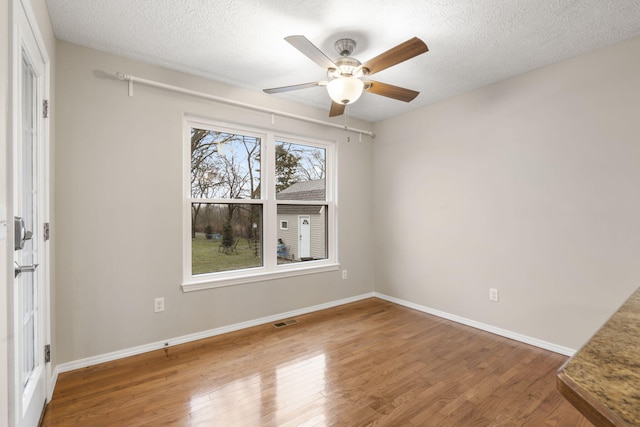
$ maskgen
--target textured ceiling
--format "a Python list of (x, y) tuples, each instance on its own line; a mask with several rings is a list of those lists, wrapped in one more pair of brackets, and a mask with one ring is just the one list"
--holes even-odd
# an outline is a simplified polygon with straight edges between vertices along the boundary
[[(409, 104), (365, 92), (361, 98), (348, 108), (349, 115), (373, 122), (593, 50), (640, 34), (640, 0), (384, 0), (62, 0), (47, 0), (55, 34), (61, 40), (136, 59), (258, 91), (262, 89), (326, 79), (326, 72), (282, 39), (289, 35), (304, 35), (331, 58), (338, 57), (332, 45), (338, 38), (351, 37), (358, 43), (353, 56), (363, 62), (414, 36), (421, 38), (429, 47), (429, 52), (376, 74), (375, 80), (420, 91), (420, 95)], [(324, 87), (315, 87), (294, 92), (272, 95), (327, 109), (331, 103)]]

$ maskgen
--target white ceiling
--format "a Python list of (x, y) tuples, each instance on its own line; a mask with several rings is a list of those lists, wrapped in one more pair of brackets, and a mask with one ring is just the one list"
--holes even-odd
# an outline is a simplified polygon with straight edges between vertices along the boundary
[[(640, 0), (334, 0), (47, 0), (55, 35), (62, 40), (258, 91), (263, 89), (327, 79), (325, 71), (282, 39), (289, 35), (304, 35), (331, 58), (338, 57), (332, 45), (338, 38), (351, 37), (358, 43), (353, 56), (363, 62), (416, 35), (427, 43), (429, 52), (376, 74), (375, 80), (420, 91), (420, 95), (410, 104), (365, 92), (348, 110), (350, 116), (374, 122), (592, 50), (640, 35)], [(315, 87), (294, 92), (272, 95), (327, 109), (331, 103), (324, 87)]]

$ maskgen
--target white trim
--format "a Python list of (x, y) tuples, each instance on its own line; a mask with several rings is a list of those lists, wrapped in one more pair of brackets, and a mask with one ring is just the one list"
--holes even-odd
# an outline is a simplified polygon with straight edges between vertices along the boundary
[(147, 344), (78, 360), (57, 365), (55, 369), (55, 379), (58, 374), (107, 362), (156, 350), (171, 346), (182, 344), (219, 335), (240, 330), (314, 312), (374, 297), (373, 292), (359, 295), (295, 310), (217, 328)]
[[(243, 276), (231, 277), (211, 278), (212, 275), (201, 275), (204, 277), (199, 280), (195, 278), (185, 282), (182, 285), (183, 292), (188, 292), (237, 285), (298, 276), (339, 270), (340, 264), (331, 263), (333, 264), (312, 265), (315, 261), (308, 261), (304, 262), (289, 264), (281, 268), (286, 268), (290, 266), (295, 267), (287, 270), (264, 272), (262, 269), (254, 274), (247, 273), (248, 269), (242, 270), (246, 273)], [(300, 265), (304, 265), (304, 267), (297, 267)]]
[(60, 364), (55, 367), (52, 378), (52, 389), (54, 388), (59, 374), (66, 372), (145, 353), (168, 347), (186, 343), (277, 321), (343, 305), (371, 298), (377, 298), (445, 319), (469, 326), (547, 350), (568, 356), (572, 356), (576, 350), (571, 349), (484, 324), (454, 315), (375, 292), (371, 292), (330, 302), (268, 316), (256, 319), (160, 341), (117, 351)]
[[(19, 120), (21, 113), (21, 77), (20, 70), (25, 51), (39, 81), (40, 96), (36, 103), (35, 108), (39, 126), (36, 152), (39, 156), (36, 160), (38, 197), (39, 212), (34, 219), (34, 238), (40, 240), (37, 280), (42, 280), (38, 304), (40, 317), (39, 321), (42, 332), (35, 354), (40, 364), (37, 374), (42, 376), (43, 388), (38, 390), (33, 404), (39, 406), (40, 398), (48, 401), (51, 397), (51, 363), (44, 363), (43, 350), (45, 345), (51, 342), (50, 271), (50, 242), (41, 240), (42, 224), (50, 221), (50, 172), (49, 168), (50, 154), (50, 119), (42, 117), (43, 100), (50, 100), (51, 62), (30, 1), (26, 0), (14, 0), (9, 10), (13, 9), (9, 19), (11, 27), (9, 31), (11, 103), (10, 109), (12, 142), (9, 142), (8, 157), (13, 164), (19, 162), (21, 154), (15, 146), (21, 128)], [(28, 423), (29, 419), (24, 419), (27, 403), (23, 396), (32, 392), (29, 388), (23, 394), (17, 370), (20, 364), (19, 354), (22, 344), (17, 333), (13, 333), (15, 339), (10, 345), (9, 367), (12, 371), (9, 386), (9, 419), (12, 424)], [(14, 187), (20, 183), (17, 177), (19, 169), (12, 167), (9, 177), (8, 195), (8, 218), (15, 217), (18, 211)], [(15, 310), (18, 305), (17, 293), (13, 292), (10, 303), (10, 314), (13, 318), (13, 328), (21, 323)], [(14, 235), (9, 236), (10, 261), (10, 282), (13, 286), (13, 262), (14, 256), (13, 245)], [(32, 414), (39, 417), (40, 411)]]
[[(183, 275), (181, 285), (183, 292), (202, 290), (297, 276), (338, 270), (340, 266), (337, 260), (337, 195), (335, 195), (337, 167), (336, 161), (337, 141), (292, 135), (280, 130), (275, 131), (238, 124), (232, 124), (186, 113), (183, 116), (183, 224)], [(192, 275), (191, 207), (193, 203), (250, 204), (258, 204), (263, 206), (262, 240), (264, 245), (263, 250), (263, 265), (257, 267), (215, 272), (198, 275)], [(259, 199), (233, 199), (193, 198), (191, 192), (191, 128), (205, 129), (233, 134), (251, 135), (261, 140), (261, 170), (266, 172), (261, 174), (261, 194)], [(277, 264), (277, 230), (280, 225), (277, 220), (277, 204), (323, 205), (328, 207), (326, 218), (327, 224), (326, 258), (299, 263)], [(323, 149), (325, 153), (325, 183), (326, 201), (277, 200), (273, 180), (275, 176), (275, 146), (279, 141)]]
[(504, 337), (511, 339), (530, 345), (557, 353), (568, 356), (573, 356), (576, 350), (513, 332), (452, 314), (403, 300), (376, 292), (375, 291), (373, 296), (387, 301), (413, 309), (445, 319)]

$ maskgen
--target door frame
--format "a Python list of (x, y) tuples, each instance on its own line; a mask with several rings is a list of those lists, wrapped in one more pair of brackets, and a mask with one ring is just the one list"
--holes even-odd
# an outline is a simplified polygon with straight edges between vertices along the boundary
[[(30, 0), (10, 0), (9, 13), (10, 28), (9, 32), (10, 116), (8, 120), (7, 163), (7, 248), (7, 266), (6, 271), (7, 283), (8, 331), (11, 335), (8, 344), (9, 425), (15, 426), (22, 420), (23, 402), (23, 389), (20, 379), (20, 362), (17, 358), (21, 351), (22, 343), (17, 340), (17, 329), (20, 323), (16, 309), (17, 293), (14, 288), (14, 235), (13, 218), (17, 212), (15, 187), (17, 182), (16, 172), (14, 165), (21, 155), (18, 151), (17, 143), (21, 129), (19, 103), (21, 87), (21, 75), (22, 51), (27, 39), (31, 36), (35, 42), (35, 53), (43, 63), (42, 77), (42, 99), (50, 100), (50, 74), (51, 62), (34, 13)], [(38, 191), (39, 214), (34, 227), (38, 227), (38, 232), (33, 234), (40, 239), (40, 246), (38, 276), (42, 279), (40, 306), (43, 325), (41, 348), (35, 351), (42, 359), (45, 345), (51, 343), (50, 274), (50, 241), (42, 239), (42, 228), (44, 223), (50, 221), (50, 120), (46, 118), (41, 121), (40, 136), (37, 147)], [(43, 376), (46, 402), (50, 400), (53, 386), (51, 374), (51, 363), (43, 363)], [(36, 105), (37, 114), (41, 117), (43, 105)]]

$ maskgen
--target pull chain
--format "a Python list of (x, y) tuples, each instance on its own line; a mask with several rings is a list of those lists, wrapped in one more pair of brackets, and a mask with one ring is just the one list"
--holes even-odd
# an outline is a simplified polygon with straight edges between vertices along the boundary
[(349, 106), (347, 105), (345, 106), (344, 119), (344, 126), (346, 138), (346, 142), (350, 142), (350, 137), (348, 131), (348, 112)]

